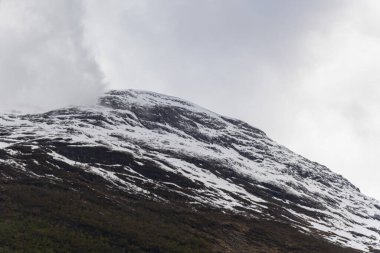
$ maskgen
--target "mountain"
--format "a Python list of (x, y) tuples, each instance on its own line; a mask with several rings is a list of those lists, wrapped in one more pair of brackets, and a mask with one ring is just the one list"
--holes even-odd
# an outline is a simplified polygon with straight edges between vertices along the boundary
[(262, 131), (242, 121), (222, 116), (181, 99), (145, 91), (128, 90), (124, 91), (110, 91), (100, 98), (98, 105), (89, 107), (70, 107), (39, 114), (1, 114), (0, 122), (0, 252), (380, 252), (380, 202), (364, 195), (349, 181), (324, 166), (300, 156), (273, 141)]

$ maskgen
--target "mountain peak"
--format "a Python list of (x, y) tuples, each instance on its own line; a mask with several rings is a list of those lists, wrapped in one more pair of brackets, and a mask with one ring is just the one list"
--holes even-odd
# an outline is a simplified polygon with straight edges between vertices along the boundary
[(149, 91), (139, 90), (134, 90), (130, 89), (128, 90), (112, 90), (107, 92), (101, 99), (102, 101), (106, 100), (111, 100), (116, 98), (126, 103), (130, 103), (139, 104), (145, 106), (164, 105), (182, 107), (180, 106), (189, 107), (199, 107), (186, 101), (179, 98), (158, 93)]

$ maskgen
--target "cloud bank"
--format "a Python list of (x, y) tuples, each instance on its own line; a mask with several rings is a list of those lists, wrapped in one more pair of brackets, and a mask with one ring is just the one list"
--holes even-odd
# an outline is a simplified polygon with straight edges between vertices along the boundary
[(81, 1), (77, 0), (68, 1), (64, 0), (40, 0), (36, 1), (24, 0), (1, 0), (0, 5), (0, 105), (1, 110), (16, 109), (21, 109), (29, 111), (47, 109), (74, 104), (92, 103), (103, 88), (103, 76), (92, 56), (86, 47), (82, 22), (84, 10)]

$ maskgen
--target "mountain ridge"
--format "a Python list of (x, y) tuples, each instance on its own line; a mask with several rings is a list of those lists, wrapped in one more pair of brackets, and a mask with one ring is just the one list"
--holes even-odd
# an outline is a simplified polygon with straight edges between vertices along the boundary
[(181, 99), (152, 92), (131, 90), (121, 91), (110, 91), (101, 97), (97, 106), (79, 107), (70, 107), (39, 114), (16, 115), (4, 113), (0, 118), (0, 164), (2, 180), (8, 183), (20, 178), (70, 184), (80, 185), (79, 179), (68, 175), (68, 171), (74, 171), (89, 187), (93, 187), (91, 181), (104, 187), (104, 191), (126, 192), (137, 197), (164, 203), (180, 203), (199, 209), (205, 208), (252, 217), (261, 220), (270, 220), (286, 223), (303, 234), (310, 234), (344, 247), (348, 247), (367, 252), (380, 246), (380, 202), (364, 195), (349, 181), (320, 164), (308, 160), (271, 140), (264, 132), (242, 121), (220, 115)]

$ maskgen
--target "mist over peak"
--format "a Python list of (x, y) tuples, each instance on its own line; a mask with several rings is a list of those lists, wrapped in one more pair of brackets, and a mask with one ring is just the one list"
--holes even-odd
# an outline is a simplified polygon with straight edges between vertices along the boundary
[(86, 104), (95, 102), (105, 87), (102, 74), (93, 56), (86, 45), (83, 23), (84, 11), (82, 1), (66, 1), (62, 0), (54, 1), (43, 0), (39, 1), (16, 0), (18, 1), (4, 0), (0, 2), (0, 105), (2, 110), (16, 110), (29, 111), (44, 110), (74, 104)]

